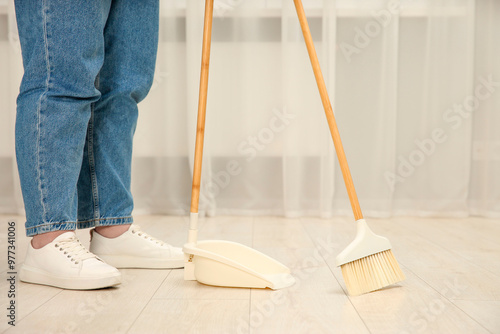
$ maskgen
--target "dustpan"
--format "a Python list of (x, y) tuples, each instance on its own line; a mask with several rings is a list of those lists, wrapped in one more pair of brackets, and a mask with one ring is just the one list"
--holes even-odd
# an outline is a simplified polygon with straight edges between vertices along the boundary
[(205, 7), (205, 13), (203, 43), (199, 98), (197, 127), (192, 190), (190, 222), (188, 241), (183, 248), (185, 256), (184, 280), (196, 280), (201, 283), (215, 286), (228, 287), (261, 288), (281, 289), (293, 285), (295, 281), (287, 267), (279, 262), (264, 254), (244, 245), (229, 241), (217, 240), (197, 241), (198, 212), (202, 163), (207, 96), (213, 10), (214, 0), (206, 0)]

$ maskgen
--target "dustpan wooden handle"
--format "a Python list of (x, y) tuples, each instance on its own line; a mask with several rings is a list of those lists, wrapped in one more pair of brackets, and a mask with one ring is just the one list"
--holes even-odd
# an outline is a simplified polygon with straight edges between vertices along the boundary
[(206, 111), (209, 71), (211, 40), (214, 0), (206, 0), (205, 7), (204, 29), (203, 38), (202, 57), (200, 79), (199, 98), (197, 122), (197, 126), (193, 175), (192, 189), (191, 206), (191, 213), (198, 213), (199, 200), (200, 194), (200, 187), (202, 166)]
[(317, 55), (312, 38), (307, 20), (301, 0), (294, 0), (295, 6), (302, 30), (309, 55), (319, 90), (333, 141), (341, 169), (353, 212), (356, 220), (362, 219), (363, 217), (349, 168), (332, 108), (322, 73)]

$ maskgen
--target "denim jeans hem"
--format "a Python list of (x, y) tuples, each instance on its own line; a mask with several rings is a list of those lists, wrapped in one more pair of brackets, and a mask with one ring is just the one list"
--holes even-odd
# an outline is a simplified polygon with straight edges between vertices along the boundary
[(69, 231), (75, 230), (77, 226), (77, 222), (49, 222), (51, 223), (47, 223), (31, 227), (26, 227), (26, 235), (29, 237), (40, 234), (49, 232), (66, 230)]
[(77, 225), (79, 229), (92, 228), (90, 227), (103, 226), (124, 225), (133, 223), (133, 217), (129, 216), (125, 217), (107, 217), (109, 218), (103, 217), (104, 218), (86, 220), (82, 221), (78, 221)]

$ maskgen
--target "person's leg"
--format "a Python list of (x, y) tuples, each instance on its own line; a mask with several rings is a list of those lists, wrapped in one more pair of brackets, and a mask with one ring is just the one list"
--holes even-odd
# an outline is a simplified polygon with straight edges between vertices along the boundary
[(88, 123), (91, 115), (91, 105), (101, 97), (95, 86), (95, 80), (104, 60), (104, 45), (103, 32), (110, 1), (62, 0), (19, 1), (15, 4), (25, 72), (23, 78), (18, 99), (16, 126), (16, 153), (26, 213), (26, 234), (34, 237), (19, 275), (22, 281), (75, 289), (90, 289), (119, 284), (121, 275), (116, 269), (102, 262), (84, 248), (74, 234), (77, 218), (77, 183), (81, 167)]
[(105, 43), (105, 54), (104, 63), (98, 77), (98, 88), (102, 95), (92, 111), (87, 136), (84, 159), (78, 184), (78, 228), (97, 227), (97, 231), (106, 235), (118, 235), (127, 230), (129, 225), (132, 221), (133, 198), (130, 190), (131, 176), (132, 146), (138, 115), (137, 104), (145, 98), (152, 84), (154, 75), (158, 40), (159, 12), (159, 0), (143, 0), (139, 1), (113, 0), (104, 33)]
[(178, 268), (183, 266), (183, 254), (180, 248), (173, 247), (154, 238), (143, 232), (136, 226), (130, 227), (132, 220), (133, 198), (130, 190), (133, 135), (135, 131), (138, 114), (138, 103), (146, 97), (153, 82), (158, 44), (159, 12), (159, 0), (143, 0), (139, 1), (113, 0), (105, 30), (105, 57), (103, 66), (99, 74), (98, 87), (102, 95), (100, 100), (96, 102), (91, 116), (84, 159), (78, 185), (79, 200), (78, 221), (78, 228), (96, 227), (92, 236), (90, 250), (108, 263), (119, 268)]
[(105, 22), (102, 13), (106, 11), (106, 1), (79, 1), (45, 0), (43, 1), (15, 1), (16, 12), (25, 70), (17, 103), (16, 136), (16, 153), (26, 213), (26, 232), (28, 236), (54, 231), (75, 229), (77, 217), (77, 195), (76, 186), (82, 162), (87, 127), (91, 114), (91, 105), (100, 98), (100, 93), (95, 86), (95, 79), (103, 63), (104, 55), (103, 29)]

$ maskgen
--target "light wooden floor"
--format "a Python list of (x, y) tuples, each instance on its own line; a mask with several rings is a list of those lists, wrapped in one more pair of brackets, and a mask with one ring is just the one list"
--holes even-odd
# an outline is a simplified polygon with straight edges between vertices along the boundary
[[(122, 270), (124, 281), (120, 287), (95, 291), (72, 291), (17, 282), (17, 327), (9, 327), (5, 315), (1, 314), (0, 332), (13, 333), (250, 333), (347, 333), (351, 334), (364, 333), (500, 333), (500, 221), (476, 218), (462, 219), (429, 219), (401, 218), (385, 220), (369, 219), (369, 225), (378, 233), (391, 239), (394, 253), (407, 277), (404, 282), (377, 292), (357, 297), (347, 296), (340, 270), (334, 264), (335, 257), (353, 238), (355, 231), (352, 219), (340, 218), (326, 220), (313, 218), (289, 219), (270, 217), (218, 217), (201, 221), (199, 239), (227, 239), (251, 246), (290, 266), (298, 282), (295, 286), (279, 291), (209, 287), (194, 281), (183, 281), (183, 270)], [(136, 223), (151, 234), (178, 245), (185, 243), (188, 225), (187, 217), (136, 216)], [(6, 313), (7, 302), (6, 261), (6, 217), (0, 216), (2, 253), (0, 260), (2, 278), (0, 282), (1, 310)], [(24, 258), (28, 239), (24, 236), (23, 217), (17, 217), (18, 267)], [(88, 230), (77, 232), (82, 240), (88, 243)]]

